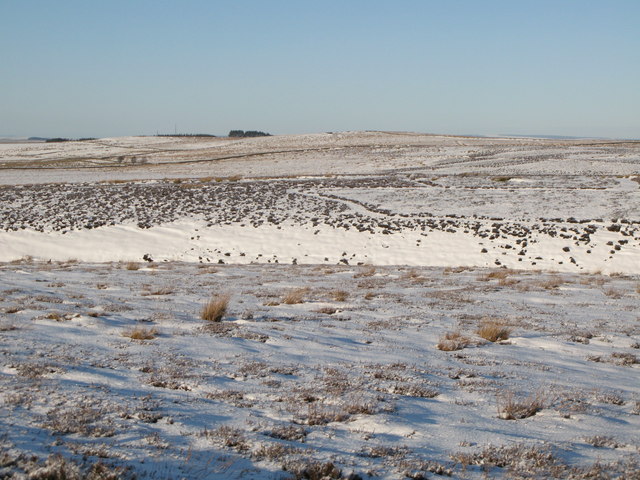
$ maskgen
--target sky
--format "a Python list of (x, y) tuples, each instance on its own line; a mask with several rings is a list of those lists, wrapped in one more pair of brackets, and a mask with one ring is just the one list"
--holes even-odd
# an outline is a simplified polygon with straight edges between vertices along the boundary
[(640, 138), (640, 0), (315, 0), (185, 0), (181, 1), (145, 0), (0, 0), (0, 136), (97, 137), (167, 133), (204, 133), (226, 135), (230, 129), (263, 130), (276, 135), (351, 130), (383, 130), (485, 135), (506, 134)]

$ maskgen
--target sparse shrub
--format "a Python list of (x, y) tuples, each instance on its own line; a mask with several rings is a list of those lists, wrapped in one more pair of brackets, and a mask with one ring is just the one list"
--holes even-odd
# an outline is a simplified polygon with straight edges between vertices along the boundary
[(203, 308), (201, 315), (201, 319), (214, 322), (220, 322), (223, 318), (227, 311), (230, 298), (230, 294), (224, 294), (216, 297), (212, 297)]
[(391, 458), (398, 459), (406, 457), (410, 453), (410, 449), (406, 445), (398, 446), (393, 446), (377, 445), (375, 446), (365, 447), (360, 451), (359, 456), (370, 458)]
[(273, 428), (267, 435), (273, 438), (289, 441), (304, 441), (305, 437), (307, 436), (308, 432), (304, 427), (297, 425), (288, 424), (286, 425), (279, 425)]
[(347, 291), (343, 290), (333, 290), (330, 294), (334, 300), (338, 302), (342, 302), (346, 301), (349, 295)]
[(129, 261), (125, 266), (126, 270), (136, 271), (139, 270), (140, 266), (137, 262)]
[(123, 468), (111, 466), (99, 461), (94, 463), (87, 461), (79, 464), (58, 454), (51, 455), (44, 461), (33, 455), (14, 455), (4, 447), (0, 453), (0, 465), (2, 465), (3, 478), (27, 478), (31, 480), (117, 480), (134, 479), (135, 475)]
[(478, 278), (478, 280), (482, 281), (497, 280), (504, 280), (514, 272), (508, 269), (500, 269), (498, 270), (492, 271)]
[(276, 461), (282, 461), (285, 457), (303, 452), (298, 448), (280, 443), (269, 443), (267, 444), (262, 444), (252, 453), (253, 457), (259, 460), (264, 460), (264, 459), (275, 462)]
[(202, 326), (199, 330), (200, 332), (211, 334), (218, 337), (230, 337), (234, 336), (234, 333), (240, 326), (234, 323), (224, 322), (210, 322)]
[(392, 390), (392, 393), (399, 395), (422, 398), (433, 398), (439, 395), (438, 391), (432, 388), (426, 387), (421, 385), (409, 384), (404, 384), (400, 383), (395, 385)]
[(170, 287), (162, 287), (154, 290), (148, 291), (143, 292), (142, 295), (145, 296), (154, 296), (169, 295), (173, 293), (175, 291)]
[(602, 392), (596, 395), (597, 400), (603, 403), (621, 406), (625, 404), (624, 398), (617, 393), (613, 391), (607, 392)]
[(534, 415), (546, 406), (546, 400), (540, 392), (526, 398), (516, 398), (513, 392), (509, 392), (498, 398), (498, 417), (507, 420), (513, 420), (527, 418)]
[(46, 375), (50, 374), (59, 373), (63, 371), (62, 369), (48, 363), (22, 363), (14, 366), (16, 372), (19, 376), (32, 379), (40, 378)]
[(547, 472), (554, 472), (559, 466), (559, 459), (552, 454), (546, 447), (534, 446), (527, 446), (523, 444), (516, 444), (509, 446), (496, 446), (490, 445), (486, 447), (481, 451), (474, 453), (459, 453), (451, 455), (453, 461), (465, 467), (469, 465), (476, 465), (481, 466), (486, 470), (492, 467), (515, 469), (518, 472), (536, 473)]
[(618, 448), (626, 446), (618, 442), (611, 436), (606, 436), (597, 435), (593, 436), (584, 438), (585, 442), (597, 448)]
[(469, 338), (463, 335), (459, 332), (448, 332), (441, 338), (436, 346), (439, 350), (446, 351), (451, 351), (460, 350), (468, 346), (472, 342)]
[(637, 356), (633, 354), (624, 352), (614, 352), (610, 354), (611, 362), (617, 365), (629, 366), (640, 363), (640, 362)]
[(134, 327), (125, 330), (122, 332), (122, 336), (130, 338), (133, 340), (151, 340), (156, 338), (159, 332), (155, 327), (151, 328), (139, 327)]
[(498, 280), (498, 285), (501, 286), (512, 286), (517, 284), (520, 283), (519, 280), (512, 278), (504, 278)]
[(234, 449), (239, 452), (245, 452), (249, 450), (250, 446), (246, 438), (240, 429), (233, 427), (223, 425), (214, 430), (209, 430), (205, 429), (202, 433), (202, 435), (220, 444), (225, 447)]
[(623, 297), (624, 293), (619, 290), (612, 288), (607, 288), (609, 289), (605, 289), (603, 293), (608, 297), (614, 299), (619, 299)]
[(293, 480), (325, 480), (338, 479), (342, 478), (342, 473), (340, 469), (331, 462), (322, 462), (311, 459), (298, 459), (286, 462), (282, 465), (282, 469), (293, 474)]
[(315, 311), (316, 313), (320, 313), (328, 315), (332, 315), (337, 312), (337, 309), (332, 307), (323, 307), (316, 310)]
[(324, 425), (334, 422), (343, 422), (349, 419), (350, 415), (344, 410), (337, 406), (319, 405), (316, 403), (308, 404), (308, 409), (307, 413), (304, 417), (303, 420), (306, 424), (311, 426)]
[(479, 336), (488, 341), (493, 342), (502, 341), (508, 339), (512, 331), (511, 329), (500, 322), (489, 320), (485, 320), (480, 326), (476, 332)]
[(371, 265), (361, 269), (360, 271), (353, 276), (353, 278), (370, 277), (375, 275), (376, 271), (376, 267), (372, 265)]
[(538, 286), (546, 290), (553, 290), (558, 289), (561, 285), (565, 283), (565, 280), (561, 277), (554, 276), (548, 279), (537, 282), (537, 286)]
[(96, 407), (92, 405), (90, 400), (84, 400), (76, 405), (54, 408), (48, 411), (46, 415), (46, 420), (43, 426), (56, 434), (66, 435), (67, 434), (80, 434), (84, 436), (97, 437), (111, 437), (116, 433), (111, 420), (103, 418), (108, 413), (104, 407)]
[(0, 322), (0, 332), (5, 332), (17, 330), (18, 328), (15, 324), (3, 322)]
[(282, 299), (282, 303), (290, 305), (291, 304), (299, 304), (304, 302), (304, 297), (308, 292), (308, 288), (297, 288), (289, 291)]

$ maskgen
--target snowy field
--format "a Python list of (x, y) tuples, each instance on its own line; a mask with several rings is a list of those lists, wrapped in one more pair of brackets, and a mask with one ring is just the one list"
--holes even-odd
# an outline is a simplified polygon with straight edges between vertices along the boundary
[[(451, 137), (401, 133), (351, 132), (247, 139), (160, 137), (130, 137), (77, 142), (0, 144), (0, 406), (0, 478), (51, 478), (52, 472), (64, 472), (67, 478), (384, 478), (640, 478), (640, 142)], [(205, 302), (228, 295), (228, 308), (219, 322), (201, 318)]]

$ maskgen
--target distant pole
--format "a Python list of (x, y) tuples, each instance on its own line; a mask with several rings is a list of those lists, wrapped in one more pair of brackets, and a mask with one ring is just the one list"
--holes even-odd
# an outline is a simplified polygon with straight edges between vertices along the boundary
[(177, 124), (174, 124), (174, 135), (177, 135)]

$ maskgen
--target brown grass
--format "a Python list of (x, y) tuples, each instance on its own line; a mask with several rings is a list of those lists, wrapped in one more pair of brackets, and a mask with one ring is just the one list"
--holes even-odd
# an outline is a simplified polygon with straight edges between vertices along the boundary
[(308, 288), (297, 288), (289, 291), (282, 299), (282, 303), (290, 305), (291, 304), (299, 304), (304, 302), (304, 297), (308, 292)]
[(606, 296), (611, 298), (614, 299), (619, 299), (623, 297), (625, 293), (621, 291), (614, 288), (608, 288), (603, 291), (603, 292)]
[(127, 263), (126, 264), (125, 266), (126, 270), (136, 271), (139, 270), (140, 266), (137, 262), (135, 262), (132, 261)]
[(162, 287), (154, 290), (146, 291), (142, 292), (141, 296), (156, 296), (169, 295), (175, 292), (173, 290), (171, 287)]
[(375, 275), (376, 271), (376, 267), (372, 265), (363, 268), (357, 273), (352, 278), (370, 277)]
[(338, 302), (342, 302), (346, 301), (349, 295), (348, 291), (342, 290), (335, 290), (331, 292), (330, 293), (330, 294), (334, 300)]
[(223, 318), (227, 311), (230, 298), (230, 294), (224, 294), (217, 296), (213, 297), (206, 303), (201, 312), (201, 318), (204, 320), (216, 322), (220, 322)]
[(444, 336), (440, 338), (439, 342), (436, 346), (439, 350), (446, 351), (451, 351), (460, 350), (464, 348), (470, 344), (471, 340), (467, 337), (463, 335), (459, 332), (447, 332)]
[(150, 340), (155, 339), (159, 332), (155, 327), (151, 328), (139, 327), (132, 327), (134, 328), (127, 329), (122, 332), (122, 336), (130, 338), (134, 340)]
[(494, 271), (490, 272), (478, 278), (478, 280), (483, 281), (489, 281), (494, 279), (499, 280), (503, 280), (515, 272), (511, 270), (507, 269), (501, 269)]
[(534, 415), (545, 407), (548, 403), (545, 397), (540, 393), (524, 398), (516, 398), (512, 392), (509, 392), (501, 397), (498, 397), (498, 417), (507, 420), (513, 420), (527, 418)]
[(498, 285), (503, 286), (511, 286), (520, 283), (519, 280), (512, 278), (502, 278), (498, 280)]
[(495, 342), (504, 340), (508, 339), (512, 331), (512, 329), (506, 326), (504, 323), (491, 320), (484, 320), (481, 324), (476, 332), (482, 338), (491, 342)]
[(558, 289), (566, 281), (562, 277), (555, 276), (545, 280), (540, 281), (534, 284), (546, 290)]

